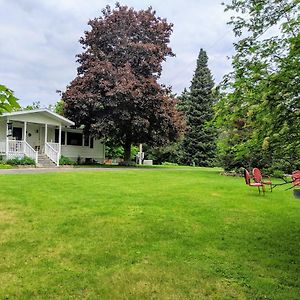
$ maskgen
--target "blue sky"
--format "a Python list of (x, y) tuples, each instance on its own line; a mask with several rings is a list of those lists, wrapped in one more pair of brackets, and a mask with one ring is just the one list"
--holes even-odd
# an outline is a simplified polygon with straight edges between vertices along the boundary
[[(55, 103), (59, 98), (55, 91), (64, 89), (76, 75), (76, 68), (75, 55), (83, 51), (78, 41), (88, 27), (87, 23), (89, 19), (101, 15), (101, 9), (108, 5), (114, 6), (115, 1), (93, 0), (0, 0), (0, 83), (5, 85), (14, 90), (22, 105), (30, 104), (34, 101), (39, 101), (45, 106)], [(144, 9), (151, 5), (157, 11), (157, 15), (165, 18), (174, 24), (174, 31), (171, 38), (171, 46), (177, 57), (169, 58), (163, 66), (163, 72), (160, 82), (172, 86), (174, 92), (180, 94), (184, 87), (189, 87), (192, 78), (200, 48), (206, 49), (209, 57), (209, 65), (217, 84), (231, 69), (229, 58), (233, 53), (233, 43), (234, 39), (231, 28), (226, 24), (230, 17), (223, 12), (222, 0), (129, 0), (119, 2), (138, 9)]]

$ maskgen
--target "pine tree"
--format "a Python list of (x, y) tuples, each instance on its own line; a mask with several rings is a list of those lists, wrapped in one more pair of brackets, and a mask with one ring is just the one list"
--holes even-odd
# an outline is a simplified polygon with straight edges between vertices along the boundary
[(198, 166), (212, 166), (215, 156), (216, 144), (215, 146), (216, 131), (209, 122), (212, 121), (213, 115), (213, 110), (214, 98), (212, 89), (213, 89), (214, 84), (212, 76), (207, 64), (208, 62), (208, 58), (206, 52), (202, 49), (201, 49), (198, 57), (196, 70), (192, 80), (190, 91), (188, 94), (188, 104), (186, 114), (187, 130), (182, 143), (183, 153), (182, 162), (189, 165), (194, 164)]
[(185, 114), (187, 111), (188, 110), (189, 94), (188, 90), (185, 87), (181, 95), (177, 97), (177, 109)]

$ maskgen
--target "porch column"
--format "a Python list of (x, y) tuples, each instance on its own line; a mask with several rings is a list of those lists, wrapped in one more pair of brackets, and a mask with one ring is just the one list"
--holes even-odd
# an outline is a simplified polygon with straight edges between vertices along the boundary
[(59, 142), (58, 153), (60, 159), (61, 153), (61, 135), (62, 127), (60, 124), (59, 129), (59, 137), (58, 144)]
[(47, 142), (47, 124), (45, 124), (45, 145)]
[(26, 142), (27, 132), (26, 134), (27, 130), (27, 121), (25, 121), (24, 124), (24, 129), (23, 138), (24, 142)]
[(8, 132), (8, 128), (9, 118), (7, 118), (6, 127), (6, 149), (5, 147), (6, 151), (6, 159), (8, 159), (8, 154), (9, 150), (8, 147), (9, 143), (8, 140), (9, 142)]

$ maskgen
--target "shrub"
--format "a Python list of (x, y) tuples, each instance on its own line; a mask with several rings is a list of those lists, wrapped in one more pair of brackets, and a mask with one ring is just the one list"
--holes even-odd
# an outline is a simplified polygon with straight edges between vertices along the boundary
[(163, 162), (162, 165), (167, 166), (180, 166), (176, 163), (168, 162)]
[(25, 156), (21, 158), (15, 158), (6, 160), (6, 164), (11, 165), (36, 165), (35, 160), (32, 159), (26, 156)]
[(63, 156), (62, 155), (59, 161), (59, 164), (62, 165), (73, 165), (75, 164), (74, 161), (73, 162), (70, 158)]
[(7, 164), (1, 163), (0, 164), (0, 169), (10, 169), (11, 167), (12, 166)]

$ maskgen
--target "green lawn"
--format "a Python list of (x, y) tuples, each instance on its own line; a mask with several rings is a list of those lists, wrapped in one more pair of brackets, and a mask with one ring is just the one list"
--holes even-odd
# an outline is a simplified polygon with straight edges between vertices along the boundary
[(220, 176), (218, 170), (208, 169), (166, 169), (152, 170), (115, 170), (99, 172), (54, 173), (40, 174), (0, 175), (0, 299), (159, 299), (300, 299), (300, 201), (294, 199), (291, 192), (279, 187), (263, 196), (245, 185), (242, 178)]

